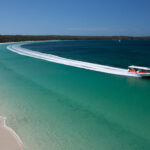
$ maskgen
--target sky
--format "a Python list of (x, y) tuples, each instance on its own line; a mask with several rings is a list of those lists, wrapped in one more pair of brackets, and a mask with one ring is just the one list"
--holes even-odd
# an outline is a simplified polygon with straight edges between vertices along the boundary
[(150, 0), (0, 0), (0, 34), (12, 34), (35, 35), (86, 35), (107, 36), (111, 35), (140, 36), (150, 36)]

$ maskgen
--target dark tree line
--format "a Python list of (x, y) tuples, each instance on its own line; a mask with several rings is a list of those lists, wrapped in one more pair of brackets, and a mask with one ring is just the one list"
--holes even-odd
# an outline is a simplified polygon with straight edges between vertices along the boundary
[(150, 36), (144, 37), (139, 37), (123, 36), (67, 36), (51, 35), (0, 35), (0, 43), (5, 42), (11, 42), (28, 41), (34, 41), (51, 40), (150, 40)]

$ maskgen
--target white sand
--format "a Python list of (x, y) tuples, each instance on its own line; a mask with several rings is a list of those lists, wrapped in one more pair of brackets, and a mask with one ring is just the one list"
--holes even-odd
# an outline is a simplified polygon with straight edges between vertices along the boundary
[(6, 119), (2, 117), (0, 117), (0, 150), (21, 150), (25, 149), (23, 147), (23, 145), (21, 141), (15, 132), (10, 128), (6, 125), (5, 121)]
[(8, 44), (11, 43), (9, 44), (13, 43), (17, 43), (15, 42), (3, 42), (5, 43), (0, 43), (0, 45), (4, 44)]

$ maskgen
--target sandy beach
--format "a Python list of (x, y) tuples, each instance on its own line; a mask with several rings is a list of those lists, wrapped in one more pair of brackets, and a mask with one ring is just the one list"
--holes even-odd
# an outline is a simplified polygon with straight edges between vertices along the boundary
[(6, 122), (6, 119), (2, 117), (0, 117), (0, 149), (3, 150), (21, 150), (25, 149), (23, 147), (23, 145), (21, 141), (14, 131), (6, 125), (5, 120)]
[(0, 44), (0, 45), (5, 44), (17, 43), (15, 42), (3, 42), (1, 43)]

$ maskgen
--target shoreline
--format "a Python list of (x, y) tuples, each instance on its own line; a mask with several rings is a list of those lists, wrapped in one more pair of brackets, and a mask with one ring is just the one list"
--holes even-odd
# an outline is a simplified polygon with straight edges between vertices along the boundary
[(15, 42), (2, 42), (4, 43), (0, 43), (0, 45), (6, 44), (17, 43)]
[(33, 41), (19, 41), (17, 42), (4, 42), (0, 43), (0, 45), (6, 44), (10, 44), (22, 42), (35, 42)]
[(0, 116), (0, 149), (7, 150), (24, 150), (24, 147), (23, 143), (20, 138), (13, 129), (8, 126), (7, 127), (6, 120), (8, 118)]
[(25, 41), (11, 42), (3, 42), (1, 43), (0, 41), (0, 45), (11, 44), (15, 44), (16, 42), (16, 44), (24, 42), (25, 43), (29, 43), (27, 42), (31, 43), (29, 42), (35, 42), (33, 43), (38, 42), (36, 43), (40, 42), (44, 42), (55, 41), (60, 41), (58, 40), (41, 40), (43, 41), (40, 40), (38, 41)]

